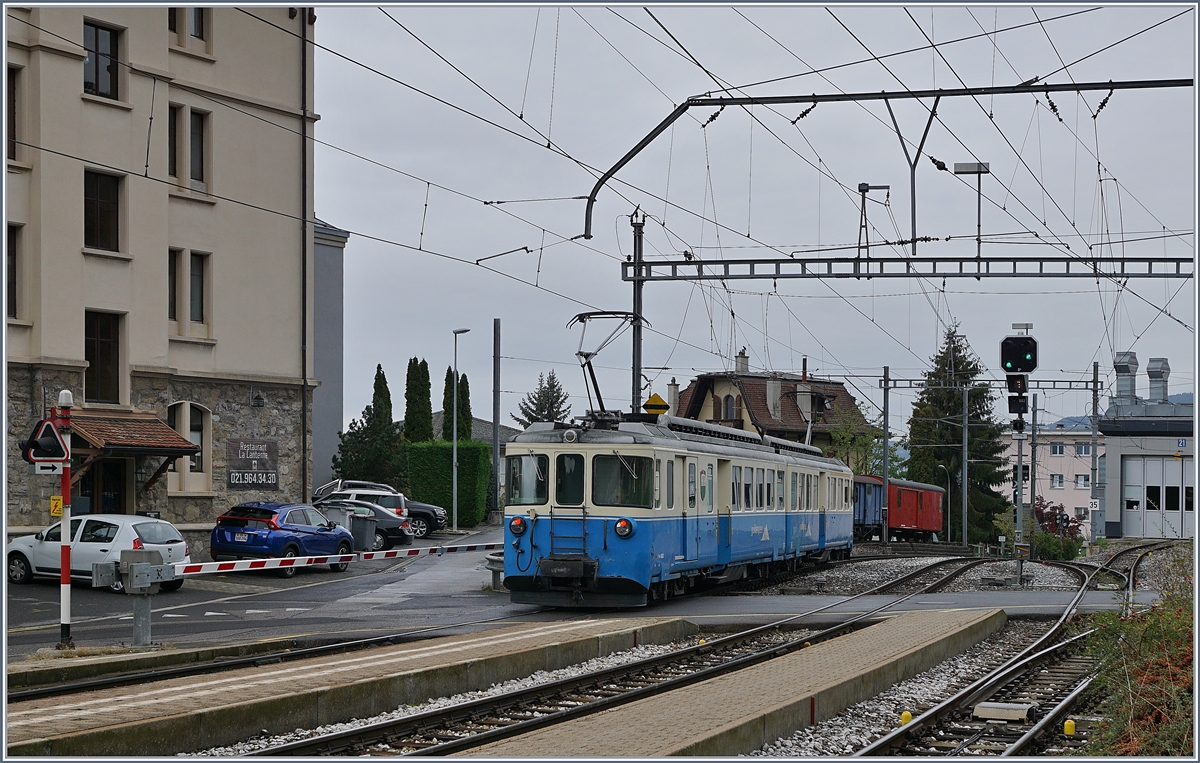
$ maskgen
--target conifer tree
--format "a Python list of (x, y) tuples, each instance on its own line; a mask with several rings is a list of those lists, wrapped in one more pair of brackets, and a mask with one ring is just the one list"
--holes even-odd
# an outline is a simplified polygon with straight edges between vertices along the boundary
[(925, 374), (926, 384), (915, 400), (906, 441), (911, 453), (905, 463), (906, 478), (931, 484), (946, 484), (946, 470), (951, 477), (951, 491), (943, 505), (950, 518), (950, 540), (962, 542), (961, 493), (963, 385), (969, 387), (968, 400), (968, 543), (995, 542), (997, 533), (994, 520), (1012, 509), (1010, 502), (995, 489), (1005, 482), (1008, 468), (1002, 436), (1005, 426), (994, 415), (995, 394), (986, 386), (974, 383), (986, 369), (963, 335), (958, 334), (956, 325), (947, 330), (942, 347), (931, 360), (931, 367)]
[(469, 385), (466, 373), (460, 373), (458, 389), (458, 434), (460, 440), (470, 440), (473, 426), (473, 418), (471, 408)]
[(338, 453), (334, 455), (332, 464), (334, 473), (341, 478), (381, 482), (397, 487), (403, 483), (400, 431), (393, 420), (391, 398), (386, 378), (381, 366), (377, 364), (372, 401), (364, 410), (361, 419), (352, 419), (347, 432), (339, 434), (339, 444)]
[(410, 442), (425, 442), (433, 439), (432, 411), (428, 373), (428, 367), (426, 362), (413, 357), (409, 362), (406, 378), (406, 389), (405, 393), (406, 409), (404, 423), (404, 438)]
[(451, 441), (453, 437), (453, 411), (454, 401), (453, 397), (454, 391), (454, 379), (452, 366), (448, 366), (445, 377), (444, 384), (442, 415), (442, 440)]
[(539, 374), (538, 382), (534, 391), (527, 394), (523, 400), (518, 403), (518, 408), (521, 415), (510, 414), (513, 420), (524, 428), (537, 421), (550, 422), (566, 421), (570, 414), (571, 407), (567, 403), (569, 396), (556, 377), (552, 369), (547, 375)]

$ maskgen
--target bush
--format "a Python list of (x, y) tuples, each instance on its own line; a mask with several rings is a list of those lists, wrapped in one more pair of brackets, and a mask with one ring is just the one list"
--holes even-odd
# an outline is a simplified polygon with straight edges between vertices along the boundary
[(1088, 640), (1088, 652), (1102, 666), (1090, 690), (1102, 698), (1098, 713), (1106, 718), (1084, 752), (1090, 755), (1117, 756), (1188, 756), (1193, 754), (1194, 691), (1193, 634), (1194, 626), (1191, 554), (1181, 553), (1169, 562), (1161, 597), (1150, 610), (1128, 615), (1109, 610), (1094, 616), (1095, 632)]
[(1072, 560), (1076, 558), (1083, 544), (1083, 540), (1079, 538), (1067, 538), (1047, 533), (1036, 533), (1033, 538), (1033, 555), (1035, 559), (1062, 560)]
[[(443, 441), (408, 444), (408, 477), (411, 499), (444, 507), (453, 523), (452, 512), (452, 443)], [(489, 444), (475, 441), (460, 441), (458, 445), (458, 523), (460, 527), (472, 527), (483, 521), (487, 508), (487, 492), (491, 474), (491, 453)]]

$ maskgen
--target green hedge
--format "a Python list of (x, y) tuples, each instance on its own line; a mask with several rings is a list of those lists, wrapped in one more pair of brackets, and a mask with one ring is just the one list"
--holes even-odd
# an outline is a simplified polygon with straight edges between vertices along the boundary
[[(448, 521), (453, 522), (452, 495), (452, 444), (444, 441), (408, 443), (408, 479), (411, 499), (444, 507), (448, 511)], [(489, 444), (475, 441), (460, 441), (458, 447), (458, 523), (460, 527), (472, 527), (483, 521), (487, 510), (488, 485), (491, 475), (491, 452)]]
[(1072, 560), (1076, 558), (1084, 540), (1060, 537), (1049, 533), (1038, 532), (1033, 537), (1033, 555), (1035, 559), (1056, 560)]

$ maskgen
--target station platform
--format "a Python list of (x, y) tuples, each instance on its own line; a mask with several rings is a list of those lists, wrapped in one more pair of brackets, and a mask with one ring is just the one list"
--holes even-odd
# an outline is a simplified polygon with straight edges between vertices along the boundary
[(274, 734), (366, 717), (432, 698), (488, 688), (496, 682), (525, 677), (539, 670), (553, 670), (643, 644), (672, 642), (697, 632), (696, 626), (681, 618), (597, 619), (574, 618), (561, 621), (520, 624), (337, 655), (261, 666), (16, 703), (7, 707), (7, 756), (165, 756), (228, 745), (266, 732)]
[(749, 753), (770, 742), (825, 719), (963, 651), (1003, 627), (1008, 618), (999, 608), (946, 611), (907, 612), (850, 634), (730, 674), (464, 752), (461, 756), (508, 758), (562, 757), (567, 756), (641, 758), (680, 755), (729, 756)]

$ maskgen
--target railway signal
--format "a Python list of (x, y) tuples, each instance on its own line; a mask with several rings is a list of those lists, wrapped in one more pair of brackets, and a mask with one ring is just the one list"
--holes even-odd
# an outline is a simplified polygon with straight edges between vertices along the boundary
[(1038, 365), (1038, 346), (1037, 341), (1034, 337), (1026, 335), (1005, 337), (1001, 342), (1001, 366), (1007, 374), (1026, 374), (1035, 370)]
[(50, 419), (43, 419), (37, 423), (29, 439), (22, 444), (22, 456), (25, 461), (31, 464), (50, 462), (62, 462), (69, 459), (69, 448), (54, 421)]

